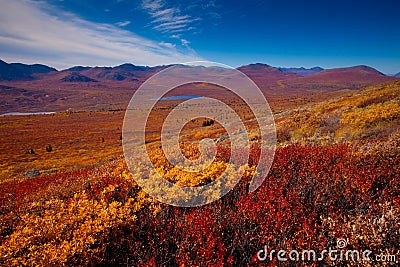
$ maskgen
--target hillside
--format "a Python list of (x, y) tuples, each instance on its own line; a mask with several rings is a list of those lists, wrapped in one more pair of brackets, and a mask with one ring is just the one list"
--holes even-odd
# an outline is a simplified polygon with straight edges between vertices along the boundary
[[(77, 66), (61, 71), (42, 65), (8, 64), (0, 61), (1, 92), (2, 96), (0, 100), (0, 113), (17, 112), (52, 111), (60, 111), (69, 109), (80, 110), (94, 110), (125, 109), (134, 92), (148, 77), (169, 66), (158, 66), (154, 67), (142, 66), (136, 66), (128, 63), (113, 67), (89, 67)], [(374, 84), (396, 79), (395, 77), (388, 77), (370, 67), (362, 66), (346, 68), (324, 70), (305, 76), (300, 75), (288, 70), (283, 70), (264, 64), (259, 63), (242, 66), (238, 69), (250, 77), (261, 89), (275, 111), (280, 111), (307, 103), (323, 100), (343, 95), (349, 90), (357, 89)], [(15, 92), (11, 88), (19, 88)], [(212, 93), (212, 89), (207, 90)], [(185, 91), (179, 92), (185, 94)]]
[(93, 79), (81, 74), (77, 73), (71, 73), (60, 79), (60, 81), (65, 82), (98, 82), (97, 80)]
[(29, 80), (34, 78), (28, 74), (23, 72), (24, 71), (19, 70), (11, 65), (5, 62), (0, 60), (0, 81), (10, 81)]
[(86, 69), (82, 69), (81, 73), (90, 77), (101, 80), (106, 81), (139, 81), (143, 82), (146, 79), (160, 70), (164, 68), (163, 66), (152, 67), (144, 66), (138, 66), (131, 64), (126, 63), (115, 67), (97, 67)]
[[(338, 240), (345, 240), (349, 249), (365, 249), (398, 257), (398, 219), (400, 215), (400, 136), (399, 121), (400, 81), (391, 81), (348, 93), (347, 97), (338, 97), (318, 103), (312, 103), (275, 115), (279, 142), (270, 171), (262, 185), (254, 192), (248, 193), (248, 184), (255, 171), (258, 157), (257, 149), (251, 149), (244, 175), (232, 191), (211, 204), (194, 208), (185, 208), (166, 205), (154, 199), (137, 185), (137, 178), (152, 178), (153, 173), (139, 165), (130, 173), (122, 155), (121, 128), (124, 111), (60, 113), (49, 115), (0, 117), (0, 139), (2, 176), (0, 182), (0, 266), (116, 266), (120, 265), (171, 266), (223, 265), (227, 262), (233, 266), (253, 266), (258, 264), (257, 252), (264, 247), (291, 250), (323, 250), (338, 247)], [(184, 172), (166, 161), (158, 143), (149, 143), (148, 155), (152, 160), (155, 170), (165, 178), (178, 184), (196, 186), (210, 182), (225, 170), (231, 170), (230, 154), (242, 156), (243, 152), (218, 144), (218, 157), (205, 171), (200, 173)], [(179, 143), (182, 154), (196, 156), (198, 152), (191, 143)], [(325, 258), (320, 263), (327, 266), (347, 265), (346, 260)], [(210, 134), (217, 129), (215, 125), (204, 127), (200, 124), (193, 134), (199, 131)], [(310, 266), (309, 260), (298, 266)], [(268, 266), (278, 266), (276, 259)], [(167, 103), (160, 113), (169, 108)], [(373, 262), (364, 266), (375, 266)]]
[[(257, 64), (252, 64), (239, 67), (237, 69), (245, 74), (255, 82), (259, 86), (261, 90), (268, 94), (274, 94), (278, 90), (282, 80), (288, 80), (296, 78), (301, 76), (294, 73), (288, 72), (284, 72), (274, 67), (265, 64), (259, 63), (255, 63)], [(280, 93), (283, 94), (288, 93), (288, 90)]]
[(313, 92), (318, 93), (326, 91), (349, 90), (355, 90), (360, 88), (387, 81), (393, 80), (396, 78), (386, 76), (372, 68), (364, 66), (355, 66), (355, 67), (331, 69), (325, 70), (309, 76), (282, 81), (282, 88), (286, 90), (293, 91)]
[(16, 81), (31, 80), (36, 79), (38, 74), (46, 74), (52, 72), (56, 72), (57, 70), (53, 68), (44, 65), (38, 64), (29, 65), (20, 63), (7, 63), (1, 60), (0, 61), (0, 81)]
[(329, 69), (318, 71), (308, 75), (304, 75), (296, 74), (296, 71), (290, 72), (282, 68), (275, 68), (268, 65), (258, 63), (244, 66), (237, 68), (253, 79), (256, 84), (267, 94), (274, 95), (301, 95), (318, 93), (318, 94), (343, 90), (352, 90), (359, 89), (363, 87), (396, 79), (396, 78), (387, 76), (370, 67), (364, 66), (358, 66), (343, 68)]
[(313, 103), (294, 110), (283, 113), (277, 114), (276, 117), (278, 132), (278, 138), (282, 143), (289, 142), (319, 143), (317, 144), (334, 143), (344, 141), (359, 141), (375, 139), (378, 141), (387, 139), (392, 135), (400, 131), (400, 80), (388, 82), (371, 86), (358, 91), (353, 91), (346, 97), (335, 98), (321, 103)]

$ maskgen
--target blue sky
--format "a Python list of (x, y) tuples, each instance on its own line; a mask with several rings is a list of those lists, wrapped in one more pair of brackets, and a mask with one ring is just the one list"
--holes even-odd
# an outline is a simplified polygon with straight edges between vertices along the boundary
[(43, 0), (39, 1), (19, 0), (0, 0), (0, 58), (9, 62), (44, 63), (61, 69), (74, 65), (116, 65), (127, 62), (142, 65), (158, 65), (204, 59), (218, 62), (236, 67), (245, 64), (260, 62), (274, 66), (297, 67), (307, 67), (320, 66), (326, 68), (360, 65), (368, 65), (386, 73), (396, 73), (400, 71), (400, 1), (308, 1), (255, 1), (201, 0), (188, 1), (146, 0), (109, 0), (105, 1), (93, 0)]

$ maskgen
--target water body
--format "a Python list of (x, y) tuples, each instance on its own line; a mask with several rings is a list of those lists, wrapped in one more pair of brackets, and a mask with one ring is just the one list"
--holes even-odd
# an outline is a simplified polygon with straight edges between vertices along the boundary
[(194, 95), (181, 95), (177, 96), (174, 96), (158, 98), (159, 99), (153, 98), (151, 100), (165, 101), (168, 100), (181, 100), (188, 99), (201, 98), (204, 96)]
[(9, 113), (1, 114), (0, 117), (9, 116), (18, 116), (35, 115), (48, 115), (55, 114), (55, 112), (25, 112), (27, 113), (23, 112), (11, 112)]

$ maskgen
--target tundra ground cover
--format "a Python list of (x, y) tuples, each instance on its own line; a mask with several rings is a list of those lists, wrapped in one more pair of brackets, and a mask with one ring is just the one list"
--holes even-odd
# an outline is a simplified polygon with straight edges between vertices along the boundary
[[(258, 265), (256, 254), (266, 244), (269, 248), (322, 250), (329, 247), (337, 238), (346, 238), (350, 248), (369, 249), (376, 253), (398, 253), (399, 227), (399, 187), (400, 159), (398, 150), (381, 149), (372, 155), (364, 155), (347, 145), (312, 146), (291, 145), (279, 149), (270, 173), (262, 187), (250, 195), (246, 192), (248, 172), (236, 188), (214, 204), (189, 209), (166, 206), (153, 200), (137, 187), (122, 160), (111, 161), (100, 167), (67, 173), (55, 174), (44, 177), (48, 184), (36, 183), (34, 179), (3, 185), (0, 197), (2, 209), (1, 240), (0, 252), (3, 265), (113, 265), (127, 263), (133, 265), (179, 265), (183, 266), (200, 265)], [(17, 195), (10, 194), (10, 188), (14, 188)], [(271, 267), (278, 262), (270, 262)]]
[[(304, 108), (304, 115), (296, 109), (277, 119), (279, 145), (268, 177), (257, 191), (248, 194), (247, 188), (257, 160), (257, 149), (253, 149), (243, 177), (233, 190), (216, 202), (198, 208), (180, 208), (165, 205), (154, 200), (138, 187), (134, 178), (141, 173), (129, 173), (121, 154), (118, 127), (120, 114), (116, 113), (116, 123), (106, 120), (110, 114), (94, 114), (102, 123), (104, 132), (92, 134), (88, 140), (88, 150), (94, 152), (92, 160), (98, 164), (87, 164), (83, 158), (81, 167), (67, 169), (67, 165), (53, 173), (45, 173), (35, 178), (3, 179), (0, 185), (0, 265), (11, 266), (116, 266), (120, 265), (137, 266), (270, 266), (285, 265), (310, 266), (333, 265), (376, 266), (377, 262), (357, 262), (325, 259), (320, 261), (278, 262), (277, 258), (262, 262), (257, 257), (257, 252), (266, 246), (270, 249), (291, 251), (313, 249), (317, 251), (337, 247), (337, 239), (347, 240), (345, 250), (371, 250), (373, 258), (377, 255), (395, 255), (399, 261), (400, 221), (400, 133), (398, 129), (399, 116), (397, 112), (399, 83), (391, 83), (368, 88), (355, 93), (349, 98), (337, 99)], [(195, 186), (211, 182), (218, 173), (229, 167), (229, 155), (241, 151), (232, 151), (223, 143), (219, 144), (217, 159), (205, 175), (182, 175), (161, 156), (158, 142), (151, 142), (148, 147), (155, 166), (169, 181), (184, 185)], [(47, 152), (45, 139), (38, 138), (41, 143), (37, 156), (44, 167), (59, 147), (56, 142), (53, 151)], [(194, 145), (182, 143), (183, 154), (193, 157), (198, 153)], [(201, 136), (207, 132), (212, 135), (219, 130), (215, 124), (203, 128), (199, 120)], [(90, 130), (81, 125), (82, 132), (90, 133), (97, 128), (88, 123)], [(72, 160), (79, 162), (79, 152), (69, 152)], [(382, 265), (397, 266), (395, 262), (378, 262)], [(320, 125), (321, 116), (329, 125)], [(97, 162), (107, 154), (109, 160)], [(29, 118), (39, 120), (47, 117)], [(5, 159), (11, 156), (1, 155)], [(100, 136), (105, 136), (103, 143)], [(78, 115), (86, 117), (87, 113)]]

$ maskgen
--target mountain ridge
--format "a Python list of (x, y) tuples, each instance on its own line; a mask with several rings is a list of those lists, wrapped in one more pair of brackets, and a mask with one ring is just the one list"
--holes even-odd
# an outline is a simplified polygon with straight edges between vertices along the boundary
[(0, 81), (20, 81), (33, 80), (37, 78), (36, 76), (46, 74), (52, 72), (56, 72), (56, 69), (42, 64), (34, 64), (12, 63), (8, 63), (0, 59)]
[[(54, 111), (65, 110), (70, 108), (80, 110), (96, 110), (125, 109), (135, 91), (146, 79), (169, 66), (138, 66), (128, 63), (112, 67), (91, 67), (75, 66), (65, 70), (59, 71), (39, 65), (29, 67), (18, 65), (12, 65), (0, 60), (0, 108), (1, 113), (28, 111)], [(256, 63), (239, 67), (238, 70), (249, 76), (269, 100), (275, 103), (276, 110), (284, 109), (290, 103), (305, 103), (311, 99), (319, 99), (341, 94), (351, 90), (356, 90), (367, 86), (398, 79), (392, 76), (386, 76), (380, 72), (368, 66), (357, 66), (323, 70), (311, 75), (304, 76), (290, 72), (284, 72), (279, 69), (263, 63)], [(186, 94), (188, 90), (194, 94), (194, 89), (189, 86), (185, 89), (180, 89), (179, 94)], [(221, 93), (208, 86), (207, 91), (215, 96)]]
[(278, 69), (284, 72), (291, 72), (297, 74), (301, 76), (306, 76), (311, 75), (324, 70), (324, 69), (318, 66), (317, 66), (310, 68), (301, 67), (295, 68), (297, 67), (292, 67), (288, 68), (284, 67), (278, 67)]
[[(66, 69), (60, 70), (41, 64), (8, 63), (0, 59), (0, 81), (13, 81), (32, 80), (39, 79), (50, 73), (73, 72), (78, 72), (83, 75), (87, 76), (92, 79), (100, 79), (114, 81), (130, 80), (135, 81), (141, 80), (150, 76), (145, 72), (153, 73), (157, 70), (161, 70), (171, 65), (160, 65), (151, 67), (147, 66), (135, 65), (131, 63), (124, 63), (113, 67), (105, 66), (104, 67), (96, 66), (92, 67), (88, 66), (74, 66)], [(272, 80), (293, 78), (297, 76), (304, 77), (326, 72), (340, 72), (357, 71), (367, 73), (373, 73), (388, 76), (369, 66), (361, 65), (348, 67), (325, 69), (317, 66), (312, 68), (298, 67), (276, 67), (263, 63), (250, 63), (252, 64), (243, 65), (237, 68), (239, 70), (250, 76), (268, 75)], [(399, 77), (400, 73), (393, 76)]]

